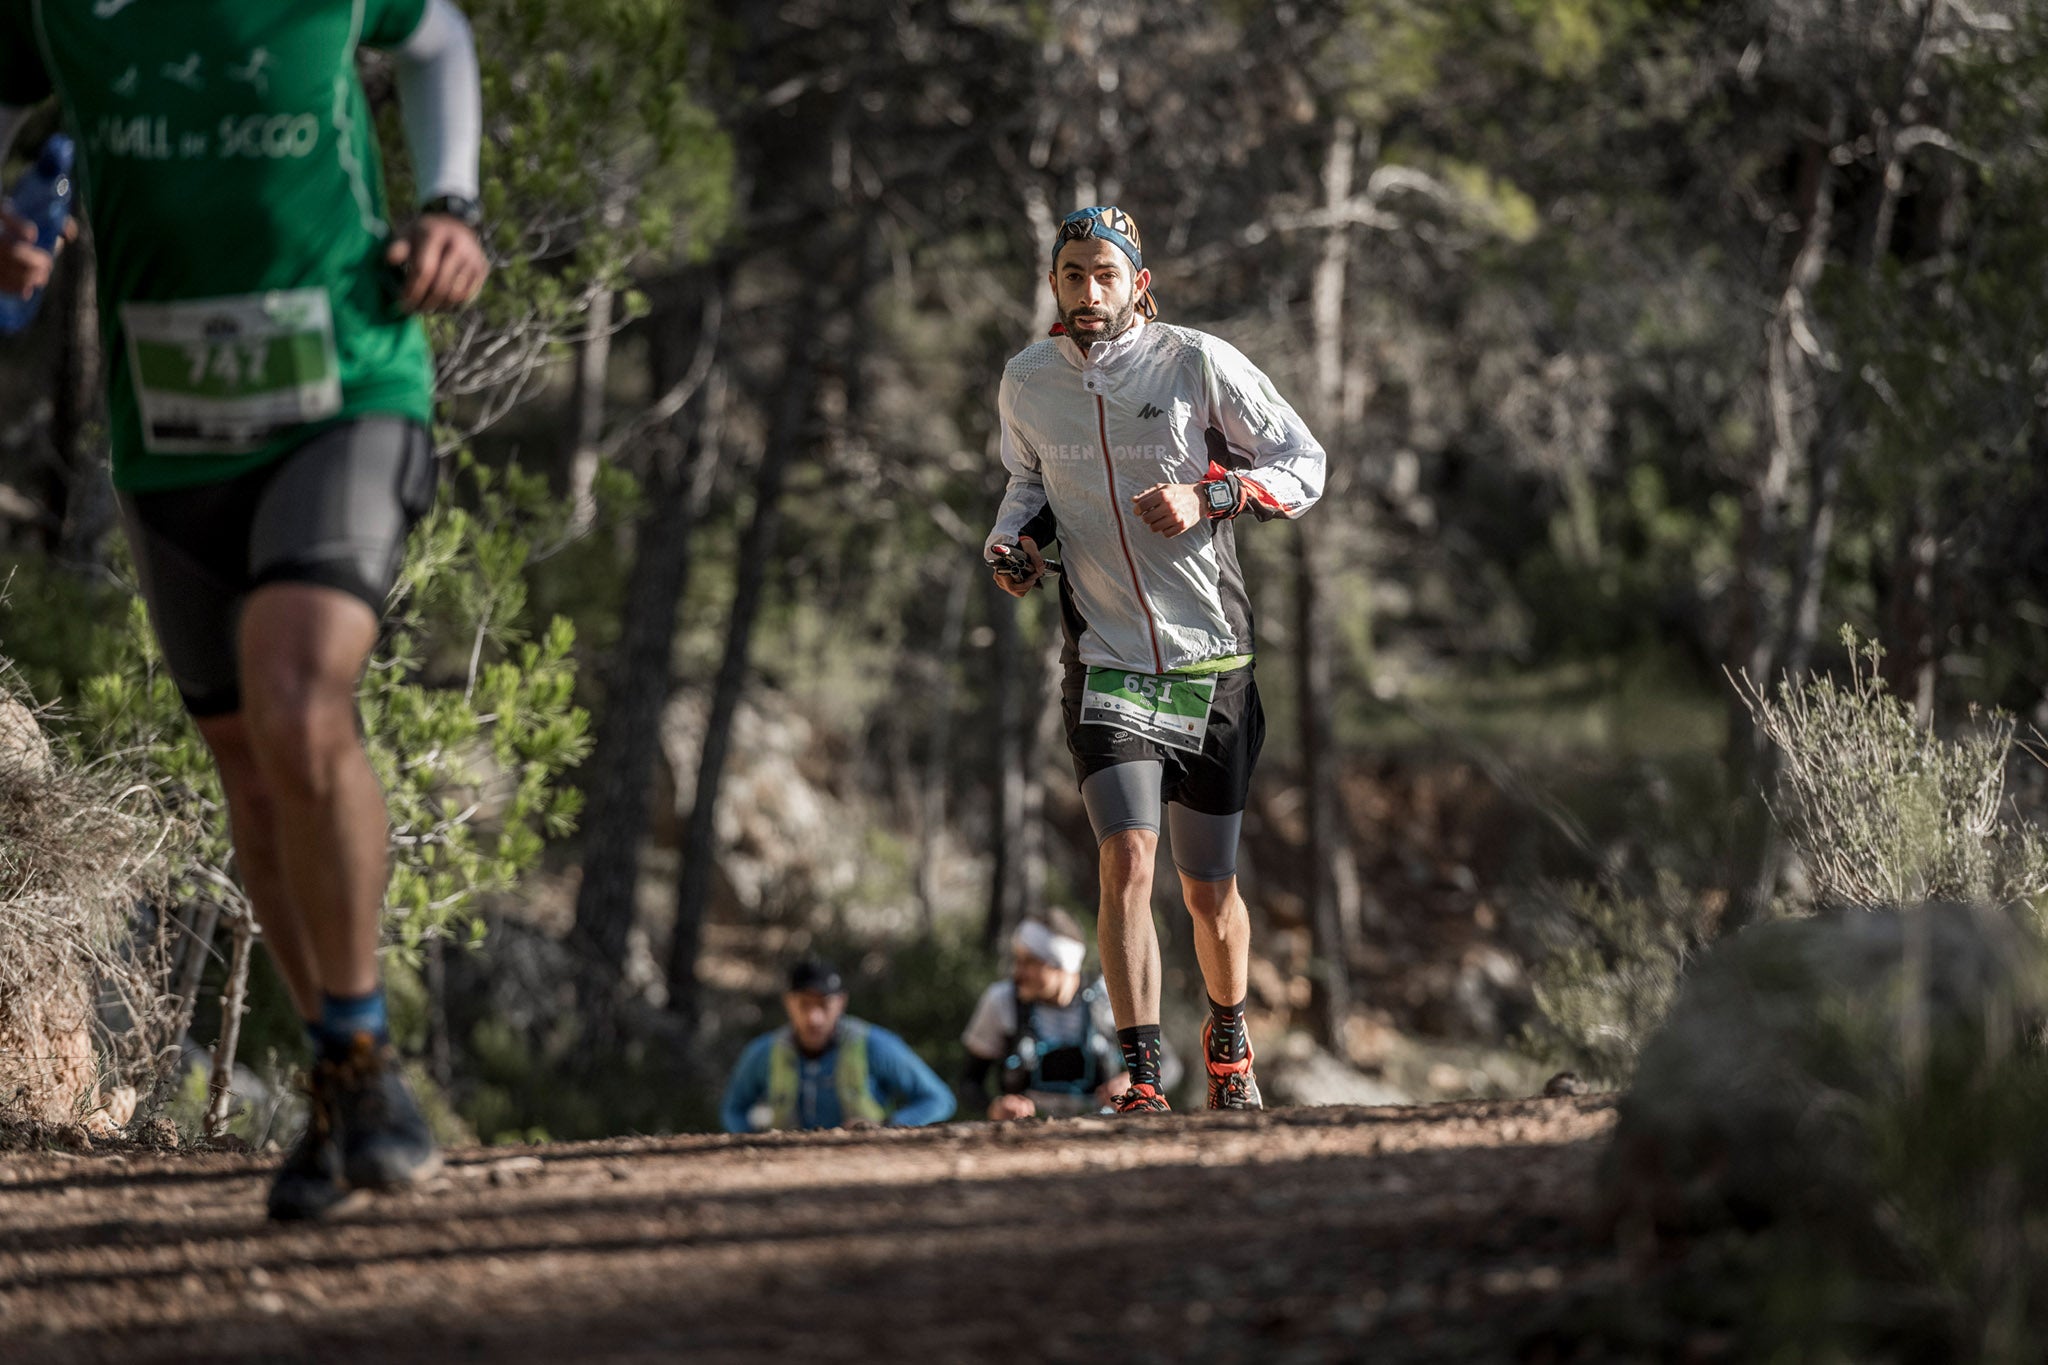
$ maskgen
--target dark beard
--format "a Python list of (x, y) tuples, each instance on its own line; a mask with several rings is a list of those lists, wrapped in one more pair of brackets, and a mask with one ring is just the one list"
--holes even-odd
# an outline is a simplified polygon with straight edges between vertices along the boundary
[(1096, 340), (1107, 340), (1119, 335), (1131, 326), (1134, 318), (1136, 300), (1134, 299), (1109, 317), (1106, 327), (1097, 336), (1076, 332), (1072, 321), (1079, 316), (1100, 316), (1095, 310), (1079, 309), (1061, 315), (1061, 321), (1068, 335), (1085, 353)]

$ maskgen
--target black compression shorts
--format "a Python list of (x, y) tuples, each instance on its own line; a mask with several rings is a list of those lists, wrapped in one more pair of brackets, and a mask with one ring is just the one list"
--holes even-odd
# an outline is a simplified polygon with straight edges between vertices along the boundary
[(433, 504), (438, 472), (429, 437), (420, 424), (399, 417), (370, 416), (328, 427), (288, 456), (231, 480), (197, 487), (119, 495), (142, 590), (168, 667), (189, 712), (198, 717), (232, 714), (240, 709), (237, 638), (241, 609), (252, 590), (274, 582), (313, 583), (349, 592), (380, 614), (398, 573), (409, 531)]

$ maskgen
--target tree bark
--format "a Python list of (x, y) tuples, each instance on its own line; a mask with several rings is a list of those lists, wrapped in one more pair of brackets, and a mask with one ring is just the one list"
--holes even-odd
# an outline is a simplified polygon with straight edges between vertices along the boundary
[[(606, 383), (612, 347), (614, 294), (604, 290), (593, 299), (586, 323), (586, 336), (577, 346), (570, 408), (564, 491), (571, 510), (570, 530), (575, 534), (587, 533), (595, 521), (596, 510), (593, 490), (602, 460), (602, 444), (607, 403)], [(657, 383), (656, 392), (667, 386)]]
[(179, 967), (174, 986), (177, 1020), (174, 1036), (181, 1037), (191, 1028), (206, 965), (213, 952), (213, 941), (221, 912), (220, 904), (209, 899), (190, 911), (196, 918), (187, 925), (181, 916), (176, 917), (187, 932), (179, 951)]
[(232, 948), (227, 981), (221, 999), (221, 1031), (213, 1056), (209, 1098), (205, 1119), (205, 1134), (210, 1141), (225, 1135), (231, 1117), (233, 1068), (236, 1060), (241, 1022), (247, 1011), (246, 1000), (251, 944), (254, 934), (254, 918), (246, 907), (234, 916), (232, 924)]
[[(1784, 558), (1783, 527), (1793, 468), (1811, 451), (1812, 421), (1804, 412), (1811, 399), (1813, 337), (1808, 319), (1808, 302), (1822, 275), (1833, 224), (1837, 178), (1831, 153), (1845, 135), (1846, 117), (1838, 94), (1824, 136), (1809, 141), (1803, 152), (1797, 191), (1801, 234), (1764, 332), (1762, 452), (1742, 504), (1731, 636), (1732, 666), (1766, 690), (1775, 686), (1787, 646), (1797, 638), (1796, 604), (1778, 586)], [(1732, 933), (1767, 911), (1782, 867), (1782, 843), (1760, 795), (1774, 779), (1768, 743), (1735, 688), (1729, 688), (1726, 764), (1734, 804), (1731, 828), (1728, 897), (1719, 932)], [(1832, 529), (1831, 513), (1808, 531)], [(1818, 590), (1818, 569), (1809, 586)]]
[(994, 745), (991, 878), (982, 934), (983, 947), (993, 950), (1010, 924), (1019, 919), (1024, 836), (1024, 737), (1026, 726), (1019, 672), (1023, 663), (1022, 638), (1014, 603), (990, 580), (985, 580), (984, 597), (994, 632), (990, 692)]
[(770, 562), (780, 527), (782, 495), (788, 469), (803, 454), (811, 439), (811, 418), (818, 381), (818, 326), (808, 322), (790, 327), (790, 351), (778, 389), (780, 399), (755, 478), (753, 516), (739, 549), (736, 586), (723, 653), (706, 722), (691, 811), (686, 827), (677, 884), (675, 921), (668, 965), (669, 1007), (687, 1030), (695, 1030), (700, 1000), (697, 961), (717, 853), (715, 819), (718, 794), (730, 748), (733, 721), (747, 681), (752, 633), (763, 600)]
[(919, 794), (918, 853), (916, 882), (922, 930), (927, 937), (935, 932), (939, 905), (939, 850), (948, 804), (951, 732), (954, 701), (954, 679), (965, 628), (966, 608), (971, 579), (963, 573), (955, 573), (949, 590), (938, 652), (938, 680), (918, 710), (931, 717), (931, 735)]
[[(650, 504), (639, 525), (621, 613), (621, 636), (606, 676), (605, 694), (592, 753), (584, 769), (586, 803), (574, 938), (606, 982), (615, 983), (624, 975), (630, 933), (635, 922), (641, 848), (646, 834), (651, 767), (660, 750), (660, 720), (674, 686), (672, 655), (678, 608), (688, 583), (696, 520), (718, 467), (723, 386), (714, 371), (694, 404), (678, 416), (680, 454), (655, 466)], [(699, 356), (716, 343), (716, 297), (707, 302), (699, 338)], [(657, 374), (657, 390), (666, 388), (671, 378)]]
[(58, 559), (77, 567), (96, 569), (105, 567), (108, 539), (117, 519), (102, 412), (101, 381), (102, 351), (99, 334), (96, 272), (91, 244), (83, 239), (68, 252), (51, 302), (63, 310), (63, 333), (55, 368), (51, 437), (66, 474), (56, 549)]
[[(1308, 908), (1315, 958), (1313, 982), (1317, 1030), (1324, 1045), (1342, 1056), (1351, 994), (1337, 863), (1346, 856), (1335, 744), (1331, 631), (1320, 551), (1322, 524), (1306, 518), (1296, 524), (1293, 548), (1297, 696), (1306, 799)], [(1317, 407), (1326, 442), (1337, 444), (1344, 372), (1342, 326), (1350, 246), (1348, 227), (1340, 224), (1326, 232), (1314, 276), (1311, 296), (1317, 381)], [(1357, 136), (1352, 120), (1340, 117), (1334, 128), (1322, 178), (1326, 203), (1334, 207), (1349, 201)]]

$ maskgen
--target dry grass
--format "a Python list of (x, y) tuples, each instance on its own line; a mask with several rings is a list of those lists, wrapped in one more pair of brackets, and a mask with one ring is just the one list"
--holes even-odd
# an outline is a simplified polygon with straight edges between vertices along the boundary
[(178, 1012), (167, 988), (166, 945), (158, 934), (136, 932), (140, 917), (160, 890), (182, 839), (180, 827), (167, 818), (148, 785), (125, 776), (117, 759), (78, 767), (51, 748), (31, 710), (11, 695), (11, 673), (0, 659), (0, 1116), (17, 1122), (61, 1124), (86, 1120), (106, 1105), (121, 1110), (120, 1088), (149, 1096), (174, 1058)]

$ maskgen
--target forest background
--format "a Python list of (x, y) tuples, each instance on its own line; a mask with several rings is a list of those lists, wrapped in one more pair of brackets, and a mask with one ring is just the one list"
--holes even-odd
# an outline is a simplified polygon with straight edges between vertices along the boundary
[[(978, 551), (1002, 485), (992, 402), (1003, 362), (1051, 324), (1047, 247), (1064, 211), (1114, 201), (1140, 221), (1164, 318), (1230, 339), (1292, 399), (1331, 452), (1329, 492), (1304, 521), (1243, 528), (1270, 736), (1247, 820), (1243, 879), (1255, 919), (1255, 1025), (1302, 1099), (1522, 1092), (1560, 1064), (1618, 1082), (1691, 952), (1740, 925), (1805, 907), (1810, 883), (1764, 806), (1779, 761), (1736, 684), (1847, 670), (1843, 625), (1880, 646), (1879, 677), (1922, 726), (1967, 730), (1988, 707), (2032, 721), (2048, 706), (2048, 556), (2043, 556), (2048, 15), (2015, 0), (1349, 0), (1345, 3), (710, 3), (471, 0), (486, 79), (485, 203), (497, 276), (472, 313), (436, 326), (447, 468), (441, 510), (421, 529), (365, 699), (366, 728), (395, 805), (394, 973), (403, 1030), (457, 1126), (491, 1140), (705, 1126), (725, 1064), (775, 1016), (779, 968), (798, 950), (828, 950), (854, 970), (854, 1011), (899, 1029), (942, 1068), (1015, 920), (1043, 904), (1092, 910), (1094, 860), (1053, 713), (1058, 628), (1044, 593), (1019, 606), (992, 587)], [(0, 345), (0, 655), (81, 771), (142, 772), (165, 830), (138, 914), (169, 958), (167, 1034), (213, 1047), (249, 936), (205, 766), (152, 659), (108, 490), (92, 272), (72, 253), (36, 327)], [(279, 1136), (274, 1093), (297, 1039), (280, 991), (259, 966), (242, 1032), (244, 1134)], [(1200, 1000), (1177, 899), (1161, 890), (1171, 1001)], [(369, 57), (395, 195), (410, 193), (386, 70)], [(2040, 785), (2023, 763), (2011, 797), (2032, 810)]]

